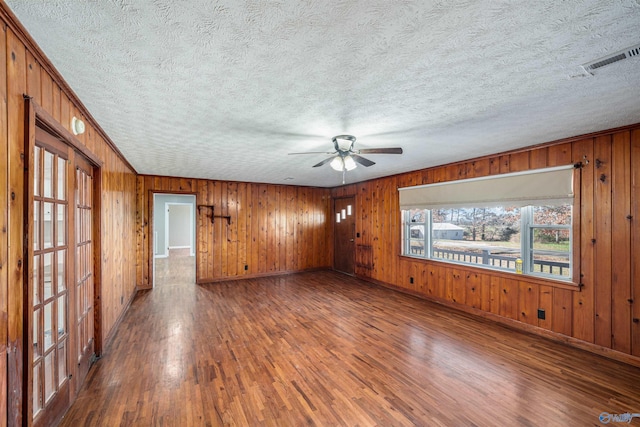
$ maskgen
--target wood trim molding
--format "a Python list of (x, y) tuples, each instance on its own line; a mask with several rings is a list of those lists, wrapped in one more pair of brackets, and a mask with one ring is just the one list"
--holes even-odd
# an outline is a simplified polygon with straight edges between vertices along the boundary
[(532, 334), (577, 348), (611, 359), (634, 366), (640, 367), (640, 357), (627, 354), (575, 338), (532, 325), (475, 308), (437, 298), (427, 296), (421, 293), (383, 282), (363, 276), (356, 276), (360, 279), (376, 285), (404, 293), (425, 300), (447, 307), (453, 310), (493, 321), (500, 324), (513, 329)]
[(88, 149), (72, 134), (58, 122), (43, 108), (39, 104), (29, 97), (25, 97), (25, 101), (30, 105), (31, 105), (35, 113), (35, 119), (37, 124), (45, 129), (52, 134), (58, 137), (63, 143), (68, 144), (74, 149), (80, 153), (90, 161), (95, 167), (102, 167), (103, 163), (101, 159)]
[(54, 83), (60, 86), (61, 90), (65, 93), (80, 112), (91, 124), (99, 135), (103, 138), (108, 147), (114, 151), (117, 155), (133, 173), (137, 174), (137, 172), (92, 115), (73, 90), (64, 79), (28, 32), (8, 6), (4, 1), (0, 1), (0, 17), (5, 23), (7, 27), (13, 31), (18, 39), (24, 44), (28, 51), (32, 53), (35, 59), (39, 62), (42, 67), (52, 78)]
[[(316, 267), (318, 268), (313, 268), (298, 270), (282, 271), (243, 275), (223, 277), (212, 279), (200, 279), (196, 281), (196, 285), (201, 285), (211, 283), (215, 283), (227, 281), (232, 281), (259, 278), (277, 276), (281, 276), (295, 274), (312, 272), (321, 271), (336, 271), (329, 267)], [(140, 289), (146, 289), (145, 287)]]

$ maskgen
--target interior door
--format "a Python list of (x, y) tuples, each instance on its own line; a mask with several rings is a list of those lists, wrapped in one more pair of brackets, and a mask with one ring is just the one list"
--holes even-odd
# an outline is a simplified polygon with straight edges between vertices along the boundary
[(355, 214), (355, 200), (353, 196), (346, 198), (339, 198), (334, 200), (334, 214), (332, 219), (334, 222), (334, 269), (341, 272), (351, 275), (355, 275)]
[(74, 187), (75, 213), (75, 285), (75, 312), (76, 316), (75, 331), (76, 353), (78, 368), (76, 384), (82, 384), (90, 367), (95, 354), (94, 323), (95, 316), (94, 311), (94, 275), (93, 215), (93, 168), (91, 164), (80, 156), (76, 154), (75, 161), (75, 183)]
[(33, 158), (33, 166), (29, 175), (30, 216), (33, 222), (32, 237), (28, 254), (32, 263), (32, 272), (27, 283), (29, 288), (25, 300), (25, 327), (31, 344), (25, 353), (26, 365), (32, 368), (27, 372), (28, 384), (27, 389), (31, 396), (30, 407), (34, 425), (49, 424), (60, 418), (69, 405), (70, 395), (68, 362), (70, 337), (69, 328), (69, 278), (74, 276), (69, 274), (69, 191), (68, 168), (69, 151), (67, 146), (41, 128), (36, 128), (35, 146), (31, 147)]

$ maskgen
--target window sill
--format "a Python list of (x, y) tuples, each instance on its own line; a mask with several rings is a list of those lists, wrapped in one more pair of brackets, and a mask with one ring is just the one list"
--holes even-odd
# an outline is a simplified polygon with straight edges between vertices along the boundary
[(463, 263), (459, 263), (437, 259), (431, 259), (403, 254), (399, 254), (399, 258), (413, 261), (417, 261), (426, 264), (442, 264), (450, 268), (458, 268), (472, 271), (512, 280), (529, 283), (554, 287), (578, 292), (582, 289), (580, 285), (572, 281), (567, 281), (538, 276), (522, 274), (518, 274), (508, 271), (502, 271), (497, 269), (489, 268)]

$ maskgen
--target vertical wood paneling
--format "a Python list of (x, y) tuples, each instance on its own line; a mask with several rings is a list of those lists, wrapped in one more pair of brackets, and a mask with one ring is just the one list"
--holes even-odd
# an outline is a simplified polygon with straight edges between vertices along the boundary
[[(147, 260), (145, 246), (146, 238), (146, 225), (144, 221), (145, 214), (144, 197), (144, 177), (138, 176), (136, 179), (136, 260)], [(147, 284), (143, 282), (144, 272), (143, 265), (148, 265), (148, 263), (139, 262), (137, 266), (136, 271), (136, 283), (139, 288), (146, 288)]]
[(539, 327), (549, 330), (552, 330), (554, 312), (553, 305), (553, 292), (554, 288), (550, 286), (539, 286), (539, 299), (538, 308), (545, 310), (545, 319), (538, 319), (537, 322)]
[(41, 105), (42, 105), (41, 87), (41, 72), (40, 65), (36, 61), (32, 54), (27, 51), (26, 54), (26, 59), (27, 63), (26, 70), (27, 79), (26, 84), (26, 94), (31, 97), (34, 101)]
[[(70, 117), (74, 111), (79, 115), (82, 107), (70, 101), (70, 95), (62, 90), (56, 76), (52, 77), (41, 63), (48, 61), (37, 52), (28, 50), (17, 35), (3, 23), (0, 39), (0, 144), (3, 148), (0, 158), (0, 196), (3, 206), (0, 222), (0, 329), (0, 353), (4, 356), (0, 360), (0, 373), (3, 385), (0, 389), (0, 424), (21, 425), (24, 412), (23, 397), (30, 399), (22, 380), (22, 344), (24, 340), (23, 298), (24, 294), (23, 269), (30, 267), (30, 259), (23, 259), (24, 225), (30, 226), (32, 218), (25, 218), (24, 199), (25, 195), (24, 180), (25, 167), (24, 150), (25, 102), (22, 95), (28, 95), (46, 112), (69, 131)], [(95, 205), (104, 207), (97, 215), (103, 220), (96, 229), (101, 233), (96, 244), (100, 252), (96, 254), (95, 281), (101, 288), (100, 304), (95, 311), (103, 315), (95, 323), (101, 325), (103, 337), (97, 336), (97, 344), (109, 334), (135, 289), (137, 246), (132, 243), (136, 237), (135, 221), (136, 179), (134, 174), (120, 157), (109, 147), (104, 139), (96, 137), (93, 123), (85, 118), (87, 129), (85, 135), (76, 139), (95, 148), (91, 150), (101, 162), (104, 174), (102, 198)], [(5, 352), (7, 343), (11, 351)]]
[(501, 316), (516, 320), (519, 318), (518, 307), (519, 299), (518, 297), (519, 285), (516, 280), (504, 278), (500, 280), (500, 308), (499, 313)]
[(45, 110), (49, 111), (53, 111), (53, 82), (51, 76), (43, 69), (39, 66), (39, 70), (41, 74), (40, 82), (41, 86), (41, 105)]
[(466, 291), (465, 276), (461, 269), (454, 268), (450, 270), (451, 284), (451, 301), (461, 304), (465, 304), (466, 300)]
[(529, 161), (531, 169), (538, 169), (547, 167), (548, 161), (548, 147), (543, 147), (541, 148), (534, 149), (529, 152)]
[(9, 150), (7, 132), (7, 53), (6, 26), (2, 23), (0, 34), (0, 150), (0, 202), (3, 206), (0, 210), (0, 420), (7, 420), (8, 379), (7, 370), (7, 359), (8, 297), (8, 270), (7, 266), (8, 256), (8, 203), (9, 199), (8, 192), (8, 154)]
[(573, 336), (573, 325), (572, 327), (573, 314), (572, 310), (573, 306), (573, 291), (565, 289), (554, 288), (553, 295), (552, 331), (569, 336)]
[(499, 156), (499, 163), (498, 167), (499, 167), (498, 173), (503, 174), (503, 173), (507, 173), (511, 171), (510, 160), (511, 155), (506, 154), (508, 155), (503, 155)]
[(595, 320), (594, 339), (596, 344), (610, 348), (612, 331), (611, 326), (612, 319), (611, 304), (612, 287), (611, 282), (611, 208), (611, 137), (607, 135), (595, 139), (594, 165), (595, 169), (594, 193), (595, 217), (595, 257), (598, 261), (595, 266), (595, 302)]
[(530, 164), (530, 155), (529, 151), (524, 151), (522, 152), (514, 153), (509, 156), (509, 172), (516, 172), (523, 171), (531, 169)]
[(7, 343), (9, 348), (7, 365), (8, 377), (8, 399), (9, 425), (21, 425), (22, 421), (23, 335), (23, 233), (24, 197), (24, 104), (23, 95), (26, 90), (26, 49), (11, 30), (7, 30), (7, 109), (9, 113), (7, 122), (8, 148), (7, 170), (8, 174), (8, 252), (6, 268), (8, 272), (7, 310), (8, 317)]
[(631, 238), (631, 267), (632, 291), (631, 300), (633, 301), (631, 330), (632, 334), (632, 354), (636, 356), (640, 356), (640, 224), (640, 129), (632, 130), (631, 137), (631, 215), (632, 219)]
[(564, 143), (550, 146), (547, 148), (548, 154), (548, 167), (567, 165), (581, 160), (577, 158), (573, 159), (572, 154), (572, 143)]
[(612, 201), (611, 236), (611, 241), (616, 250), (612, 253), (611, 277), (612, 349), (627, 353), (631, 353), (631, 238), (631, 196), (631, 169), (630, 156), (631, 148), (629, 131), (613, 135), (611, 170)]
[[(249, 275), (255, 276), (330, 267), (330, 258), (326, 255), (330, 229), (326, 219), (330, 217), (329, 208), (330, 190), (317, 188), (188, 179), (146, 176), (138, 179), (138, 188), (144, 183), (144, 191), (138, 193), (137, 205), (148, 206), (153, 192), (195, 192), (198, 205), (214, 205), (215, 215), (230, 215), (231, 225), (225, 219), (215, 218), (214, 225), (206, 215), (211, 215), (208, 209), (196, 211), (197, 241), (197, 281), (203, 282)], [(136, 219), (138, 232), (144, 229), (140, 224), (151, 224), (152, 212), (143, 211)], [(139, 268), (138, 283), (151, 283), (149, 273)], [(150, 264), (150, 258), (145, 258), (139, 265)]]
[(473, 308), (481, 308), (482, 302), (482, 284), (483, 276), (477, 273), (467, 272), (466, 275), (466, 305), (467, 305)]
[(227, 208), (227, 213), (231, 218), (230, 224), (227, 224), (227, 249), (226, 253), (227, 257), (227, 275), (233, 277), (238, 276), (238, 260), (239, 256), (238, 245), (238, 240), (239, 236), (238, 231), (238, 210), (237, 206), (238, 192), (238, 184), (234, 182), (228, 185)]
[(573, 294), (573, 325), (572, 330), (575, 337), (584, 341), (594, 342), (594, 306), (595, 284), (595, 263), (594, 184), (595, 175), (594, 168), (594, 143), (592, 138), (574, 143), (573, 152), (575, 162), (582, 162), (584, 165), (581, 171), (580, 188), (575, 191), (579, 193), (580, 213), (580, 269), (581, 291)]
[[(640, 240), (628, 216), (638, 217), (637, 170), (634, 152), (624, 140), (631, 132), (613, 135), (602, 132), (601, 136), (534, 148), (520, 152), (500, 155), (359, 183), (354, 191), (358, 212), (359, 250), (371, 252), (373, 268), (368, 276), (377, 281), (405, 288), (434, 298), (452, 301), (569, 336), (627, 353), (640, 352), (640, 311), (632, 301), (640, 295), (638, 256)], [(401, 220), (395, 200), (397, 193), (396, 187), (474, 177), (570, 164), (581, 161), (585, 166), (576, 172), (574, 255), (575, 277), (581, 284), (580, 288), (556, 287), (544, 281), (512, 279), (490, 273), (479, 275), (475, 271), (437, 261), (419, 261), (403, 258), (399, 263), (397, 255), (400, 251)], [(332, 190), (332, 196), (347, 195), (347, 186)], [(422, 275), (422, 279), (411, 286), (407, 278)], [(537, 319), (537, 308), (545, 309), (545, 319)], [(637, 130), (632, 138), (639, 138)]]
[(518, 320), (533, 325), (538, 325), (537, 313), (537, 309), (539, 306), (539, 287), (530, 283), (519, 282), (518, 287), (518, 295), (519, 299), (518, 304)]
[(445, 285), (443, 297), (448, 301), (453, 301), (454, 297), (453, 293), (454, 285), (453, 268), (446, 267), (441, 270), (441, 274), (444, 274), (444, 285)]

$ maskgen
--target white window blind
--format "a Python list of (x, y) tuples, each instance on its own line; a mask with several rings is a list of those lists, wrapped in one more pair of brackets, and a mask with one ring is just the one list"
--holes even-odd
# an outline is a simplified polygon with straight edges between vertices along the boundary
[(573, 198), (573, 165), (542, 169), (477, 178), (402, 188), (399, 189), (400, 208), (404, 210), (413, 209), (434, 209), (446, 207), (488, 207), (499, 206), (556, 205), (571, 202)]

